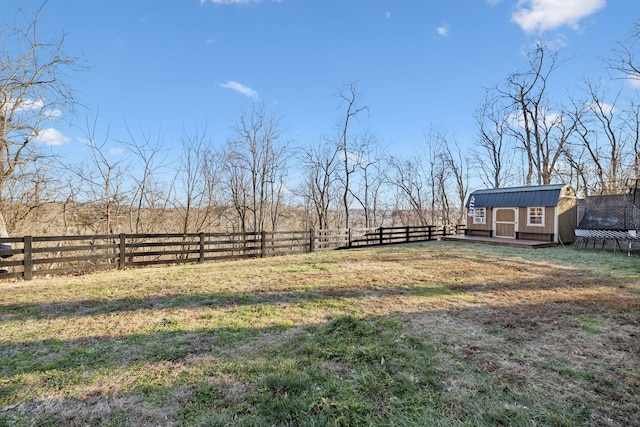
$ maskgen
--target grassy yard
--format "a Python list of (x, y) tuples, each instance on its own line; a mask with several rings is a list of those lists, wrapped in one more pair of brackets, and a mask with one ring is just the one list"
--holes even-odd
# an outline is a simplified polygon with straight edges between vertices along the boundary
[(0, 426), (170, 425), (237, 426), (640, 426), (640, 259), (617, 254), (559, 248), (528, 250), (458, 243), (433, 242), (371, 249), (328, 252), (263, 259), (120, 271), (83, 276), (0, 283)]

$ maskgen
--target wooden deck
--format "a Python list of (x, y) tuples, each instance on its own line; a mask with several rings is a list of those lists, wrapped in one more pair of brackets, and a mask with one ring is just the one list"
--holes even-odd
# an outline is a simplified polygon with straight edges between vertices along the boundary
[(533, 240), (515, 239), (491, 237), (460, 235), (453, 236), (442, 237), (442, 240), (448, 241), (452, 241), (498, 245), (531, 249), (551, 247), (557, 246), (557, 243), (553, 242)]

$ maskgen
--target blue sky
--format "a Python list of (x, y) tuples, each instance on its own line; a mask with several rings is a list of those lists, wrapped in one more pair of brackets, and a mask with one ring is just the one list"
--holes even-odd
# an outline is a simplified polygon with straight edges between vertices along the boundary
[[(87, 69), (74, 75), (71, 83), (84, 107), (75, 117), (65, 117), (71, 124), (52, 123), (50, 144), (53, 150), (69, 155), (81, 152), (86, 118), (97, 115), (99, 126), (116, 138), (124, 137), (124, 121), (136, 132), (140, 129), (155, 138), (159, 135), (170, 145), (180, 131), (206, 125), (214, 144), (224, 144), (241, 110), (254, 100), (264, 101), (268, 109), (282, 115), (287, 140), (297, 145), (331, 135), (341, 115), (336, 89), (355, 80), (363, 93), (362, 104), (369, 106), (369, 116), (360, 116), (356, 127), (369, 130), (394, 152), (410, 151), (424, 142), (424, 131), (434, 126), (452, 136), (463, 147), (472, 146), (475, 130), (473, 114), (483, 101), (484, 88), (498, 85), (508, 74), (526, 66), (524, 54), (541, 37), (564, 47), (566, 62), (555, 76), (556, 90), (575, 91), (582, 77), (609, 79), (609, 72), (599, 59), (610, 55), (615, 42), (629, 36), (634, 20), (640, 18), (640, 3), (636, 0), (351, 0), (158, 0), (49, 0), (41, 14), (40, 29), (42, 35), (66, 33), (65, 50), (70, 55), (80, 55)], [(3, 0), (0, 6), (0, 19), (7, 21), (19, 7), (31, 12), (42, 2), (29, 0)]]

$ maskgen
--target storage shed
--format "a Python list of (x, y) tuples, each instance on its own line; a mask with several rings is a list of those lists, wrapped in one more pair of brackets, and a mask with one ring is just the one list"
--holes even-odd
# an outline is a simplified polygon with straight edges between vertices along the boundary
[(483, 236), (510, 239), (517, 239), (538, 240), (559, 243), (572, 243), (575, 239), (574, 231), (577, 224), (577, 197), (574, 189), (567, 185), (560, 184), (554, 185), (529, 186), (478, 190), (471, 193), (467, 201), (468, 219), (465, 234), (471, 236)]

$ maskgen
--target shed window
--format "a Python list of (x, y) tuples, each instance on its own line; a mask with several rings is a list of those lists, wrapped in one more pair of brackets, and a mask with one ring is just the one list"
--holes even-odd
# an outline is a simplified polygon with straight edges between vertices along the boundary
[(473, 223), (476, 224), (485, 224), (486, 222), (486, 208), (475, 208), (474, 210)]
[(545, 211), (543, 207), (528, 207), (528, 226), (544, 226), (544, 211)]

